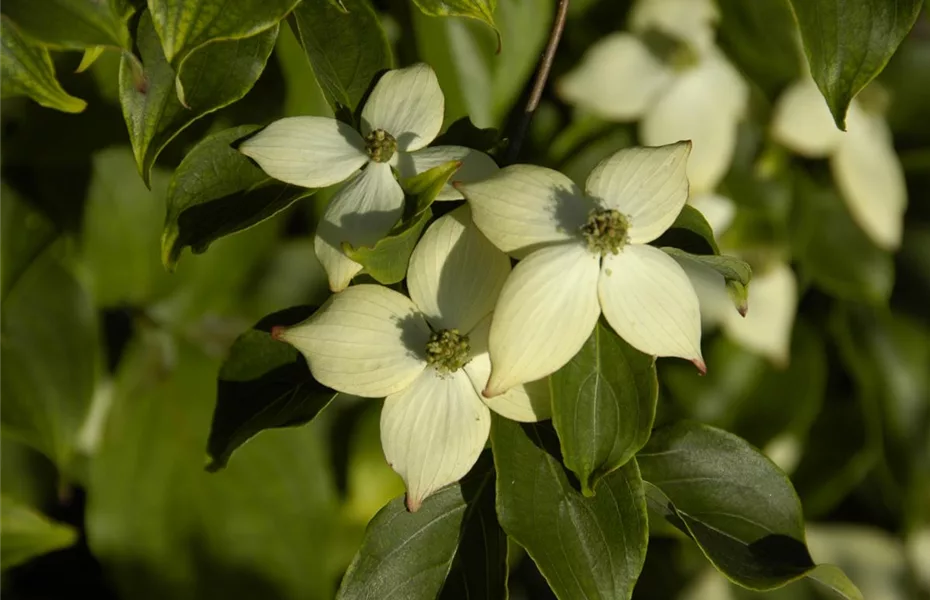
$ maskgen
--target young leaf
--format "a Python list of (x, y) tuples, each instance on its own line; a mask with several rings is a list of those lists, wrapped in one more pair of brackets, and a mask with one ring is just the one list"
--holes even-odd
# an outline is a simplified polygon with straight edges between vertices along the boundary
[(658, 389), (654, 358), (641, 353), (628, 345), (610, 328), (599, 322), (583, 347), (571, 361), (550, 377), (550, 387), (552, 395), (553, 424), (558, 434), (565, 465), (578, 476), (584, 495), (594, 496), (596, 484), (606, 475), (629, 461), (648, 440), (654, 421)]
[(8, 496), (3, 496), (0, 502), (0, 544), (3, 548), (2, 558), (0, 564), (2, 570), (24, 563), (33, 558), (74, 544), (78, 537), (77, 531), (71, 526), (54, 522), (27, 506), (20, 503)]
[(643, 484), (636, 461), (631, 459), (622, 467), (604, 476), (595, 497), (584, 497), (576, 488), (561, 463), (555, 431), (546, 424), (520, 424), (492, 414), (491, 440), (498, 477), (497, 513), (504, 531), (526, 550), (559, 598), (617, 599), (629, 598), (644, 563), (648, 536), (648, 528)]
[(494, 16), (497, 0), (413, 0), (418, 8), (426, 15), (437, 17), (466, 17), (476, 19), (483, 22), (492, 28), (498, 36), (498, 44), (500, 48), (500, 33), (494, 21)]
[(130, 0), (105, 0), (85, 1), (63, 0), (3, 0), (3, 13), (11, 18), (25, 34), (46, 46), (65, 49), (82, 49), (97, 46), (109, 46), (131, 51), (132, 40), (127, 23), (135, 11)]
[(846, 112), (852, 99), (882, 71), (917, 19), (923, 0), (858, 0), (852, 3), (841, 0), (789, 0), (799, 25), (811, 72), (827, 103), (838, 127), (845, 131)]
[[(259, 77), (274, 46), (278, 28), (274, 26), (252, 37), (214, 42), (189, 57), (177, 79), (177, 91), (175, 72), (165, 59), (149, 13), (145, 11), (140, 19), (136, 40), (144, 67), (141, 72), (133, 56), (124, 54), (120, 69), (120, 98), (124, 116), (140, 173), (147, 184), (152, 166), (159, 153), (178, 133), (200, 117), (239, 100), (250, 90)], [(182, 89), (185, 106), (181, 103), (178, 94)]]
[(303, 2), (293, 11), (291, 24), (322, 89), (333, 110), (338, 112), (343, 106), (354, 113), (368, 90), (375, 76), (384, 70), (392, 68), (394, 64), (391, 48), (378, 16), (368, 0), (342, 0), (345, 8), (341, 10), (330, 2)]
[(316, 190), (297, 187), (270, 178), (250, 160), (232, 147), (234, 142), (258, 130), (260, 126), (244, 125), (216, 133), (203, 139), (185, 157), (174, 173), (167, 195), (167, 212), (162, 240), (162, 260), (166, 269), (173, 270), (184, 248), (190, 246), (194, 252), (203, 252), (217, 239), (248, 228), (273, 216), (299, 199), (313, 194)]
[(86, 107), (86, 102), (70, 95), (62, 88), (56, 78), (53, 64), (49, 53), (45, 48), (29, 45), (4, 14), (0, 19), (0, 88), (3, 98), (18, 96), (27, 96), (43, 106), (70, 113), (81, 113)]

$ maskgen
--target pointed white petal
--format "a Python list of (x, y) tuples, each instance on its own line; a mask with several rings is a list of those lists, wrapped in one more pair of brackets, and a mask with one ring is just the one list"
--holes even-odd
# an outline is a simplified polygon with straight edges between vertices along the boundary
[(673, 356), (689, 359), (703, 371), (703, 361), (700, 348), (701, 330), (698, 298), (685, 273), (675, 260), (660, 250), (651, 246), (630, 244), (617, 255), (608, 255), (604, 258), (598, 290), (602, 310), (607, 320), (617, 333), (632, 346), (645, 353), (658, 356)]
[(629, 20), (631, 31), (642, 34), (654, 29), (689, 44), (698, 52), (704, 52), (713, 45), (715, 25), (719, 18), (719, 12), (713, 0), (638, 0), (631, 9)]
[(385, 235), (402, 216), (404, 195), (400, 186), (394, 178), (389, 164), (373, 162), (354, 179), (345, 185), (332, 199), (319, 223), (314, 241), (315, 252), (326, 270), (332, 291), (340, 291), (346, 288), (354, 276), (361, 271), (362, 266), (347, 257), (342, 250), (341, 242), (348, 242), (355, 246), (372, 245)]
[[(551, 418), (551, 402), (548, 381), (545, 377), (535, 381), (513, 387), (502, 394), (489, 398), (481, 398), (489, 408), (509, 419), (521, 422), (536, 422)], [(491, 317), (489, 316), (469, 333), (469, 342), (473, 356), (464, 368), (477, 393), (481, 394), (488, 382), (491, 370), (491, 363), (488, 351), (488, 339)]]
[(368, 161), (363, 140), (351, 126), (331, 118), (305, 116), (285, 118), (274, 122), (239, 146), (239, 151), (252, 159), (271, 177), (295, 185), (311, 188), (325, 187), (343, 181)]
[(515, 267), (505, 284), (493, 314), (489, 342), (492, 372), (483, 396), (492, 398), (517, 385), (543, 378), (566, 364), (581, 348), (593, 329), (600, 314), (597, 293), (599, 258), (588, 251), (582, 243), (576, 242), (545, 248), (532, 253)]
[(471, 205), (474, 222), (493, 244), (505, 252), (521, 256), (552, 243), (581, 238), (580, 228), (587, 220), (589, 211), (595, 206), (569, 178), (554, 170), (530, 165), (512, 165), (479, 182), (455, 184)]
[(398, 154), (396, 167), (403, 178), (408, 178), (454, 160), (462, 161), (462, 164), (436, 198), (437, 201), (459, 200), (463, 199), (463, 195), (450, 184), (454, 181), (469, 182), (479, 181), (488, 177), (500, 169), (492, 158), (485, 153), (461, 146), (438, 146), (430, 148), (425, 148), (409, 153), (403, 152)]
[(739, 315), (727, 291), (725, 279), (715, 270), (695, 260), (690, 259), (684, 256), (676, 256), (675, 260), (681, 266), (688, 278), (698, 298), (702, 325), (705, 331), (717, 325), (724, 323), (729, 317), (730, 312)]
[(790, 267), (783, 263), (776, 263), (764, 271), (755, 273), (749, 288), (749, 310), (745, 317), (741, 317), (736, 311), (727, 311), (724, 328), (728, 336), (739, 344), (768, 358), (776, 364), (784, 366), (789, 361), (791, 336), (797, 305), (797, 286), (794, 273)]
[(468, 333), (475, 325), (492, 311), (510, 270), (510, 259), (492, 244), (472, 223), (469, 208), (465, 205), (440, 218), (430, 226), (412, 253), (409, 264), (407, 282), (411, 298), (435, 329), (457, 329), (462, 333)]
[(361, 115), (363, 136), (376, 129), (382, 129), (394, 136), (400, 151), (415, 151), (428, 145), (438, 134), (442, 125), (444, 110), (444, 98), (434, 71), (425, 63), (419, 63), (406, 68), (387, 71), (378, 82), (366, 102)]
[(813, 158), (823, 157), (833, 152), (842, 139), (843, 133), (836, 126), (823, 96), (812, 79), (808, 78), (788, 86), (775, 105), (772, 121), (772, 135), (776, 140), (796, 153)]
[(907, 198), (906, 182), (900, 161), (894, 150), (890, 131), (882, 117), (869, 114), (853, 105), (847, 116), (847, 132), (830, 162), (832, 171), (853, 218), (863, 231), (880, 247), (889, 250), (894, 250), (900, 245)]
[(383, 286), (365, 284), (351, 287), (330, 297), (314, 315), (298, 325), (274, 330), (272, 335), (296, 347), (307, 359), (311, 371), (317, 381), (340, 392), (367, 397), (382, 397), (405, 389), (426, 367), (425, 350), (430, 334), (426, 321), (408, 298)]
[(691, 144), (686, 141), (659, 147), (636, 147), (623, 149), (600, 162), (592, 171), (586, 182), (586, 191), (589, 196), (599, 199), (604, 206), (618, 210), (630, 218), (629, 237), (633, 243), (644, 243), (654, 240), (670, 227), (681, 211), (688, 198), (688, 180), (686, 173)]
[(558, 82), (558, 93), (567, 103), (576, 105), (602, 118), (623, 121), (632, 120), (639, 117), (654, 99), (657, 93), (671, 81), (672, 72), (660, 61), (633, 35), (626, 33), (615, 33), (604, 38), (593, 46), (584, 56), (580, 64)]
[(701, 212), (714, 232), (715, 236), (719, 236), (727, 230), (736, 215), (736, 207), (732, 200), (719, 194), (711, 193), (702, 193), (704, 194), (693, 195), (689, 200), (689, 204)]
[(440, 488), (461, 479), (476, 462), (488, 438), (490, 426), (490, 412), (477, 395), (464, 371), (460, 371), (442, 377), (432, 368), (428, 368), (407, 388), (386, 398), (381, 415), (381, 439), (385, 457), (394, 470), (404, 479), (407, 489), (407, 506), (410, 511), (418, 510), (424, 499)]
[(681, 140), (692, 140), (693, 149), (688, 161), (688, 176), (693, 193), (714, 190), (729, 168), (735, 147), (738, 121), (743, 117), (748, 99), (748, 88), (741, 76), (719, 52), (714, 50), (695, 67), (682, 73), (668, 89), (648, 111), (640, 125), (641, 140), (645, 145), (654, 146), (672, 143)]

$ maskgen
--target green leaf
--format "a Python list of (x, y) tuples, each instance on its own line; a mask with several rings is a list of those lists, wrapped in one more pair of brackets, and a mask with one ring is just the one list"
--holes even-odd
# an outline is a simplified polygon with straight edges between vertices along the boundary
[(368, 0), (344, 0), (345, 12), (329, 2), (303, 2), (293, 11), (291, 24), (325, 95), (333, 110), (338, 111), (343, 107), (354, 113), (369, 89), (375, 76), (385, 69), (393, 68), (394, 62), (390, 46), (378, 16)]
[(494, 21), (494, 14), (498, 0), (412, 0), (424, 14), (435, 17), (466, 17), (482, 21), (493, 29), (500, 39), (500, 33)]
[(808, 578), (820, 584), (840, 596), (849, 600), (864, 600), (863, 594), (850, 580), (840, 568), (834, 565), (826, 564), (822, 564), (815, 567), (806, 574)]
[(2, 9), (29, 37), (46, 46), (65, 49), (83, 49), (98, 46), (113, 46), (128, 51), (132, 51), (132, 39), (127, 24), (135, 10), (130, 0), (5, 0)]
[(0, 248), (0, 298), (4, 299), (23, 273), (42, 251), (57, 238), (58, 233), (52, 222), (18, 196), (17, 192), (0, 182)]
[[(379, 511), (369, 524), (362, 545), (345, 574), (337, 598), (341, 600), (376, 598), (386, 600), (424, 600), (438, 598), (454, 560), (465, 550), (468, 565), (486, 571), (477, 588), (486, 588), (476, 598), (506, 598), (505, 571), (500, 569), (501, 563), (505, 564), (500, 535), (496, 534), (486, 538), (481, 535), (497, 528), (494, 514), (494, 474), (488, 460), (482, 460), (465, 479), (430, 496), (414, 514), (406, 511), (403, 497), (396, 498)], [(447, 585), (456, 586), (459, 582), (451, 579)], [(478, 548), (465, 547), (479, 541)]]
[(709, 223), (700, 211), (690, 205), (686, 204), (676, 219), (670, 227), (670, 230), (683, 230), (695, 235), (707, 245), (713, 255), (719, 255), (720, 251), (712, 229)]
[(91, 67), (103, 53), (106, 49), (106, 46), (94, 46), (85, 50), (79, 65), (74, 72), (78, 73), (82, 73)]
[(558, 451), (559, 443), (554, 430), (546, 424), (520, 424), (492, 414), (491, 440), (498, 477), (497, 511), (503, 531), (526, 549), (558, 598), (629, 598), (645, 560), (648, 532), (646, 505), (639, 469), (634, 459), (602, 478), (597, 495), (587, 498), (579, 492), (561, 463)]
[(880, 73), (914, 24), (922, 6), (922, 0), (857, 0), (851, 3), (844, 0), (789, 0), (799, 25), (811, 73), (827, 102), (837, 126), (845, 131), (845, 117), (850, 102), (866, 85)]
[(627, 463), (648, 440), (654, 420), (658, 390), (654, 358), (635, 350), (602, 322), (598, 322), (589, 339), (573, 359), (549, 378), (552, 398), (553, 424), (558, 434), (565, 465), (578, 476), (584, 496), (594, 496), (597, 484), (604, 476)]
[(54, 522), (32, 509), (7, 496), (3, 496), (0, 502), (0, 544), (3, 548), (2, 559), (0, 559), (0, 569), (4, 570), (26, 562), (35, 557), (70, 546), (76, 542), (78, 537), (77, 531), (71, 526)]
[(0, 17), (0, 86), (3, 98), (18, 96), (27, 96), (43, 106), (70, 113), (81, 113), (86, 107), (86, 102), (67, 93), (60, 85), (55, 76), (54, 66), (48, 51), (43, 47), (29, 45), (5, 15)]
[(314, 307), (297, 307), (269, 315), (237, 338), (225, 359), (218, 375), (216, 401), (207, 449), (211, 462), (206, 468), (211, 472), (225, 467), (233, 451), (264, 429), (298, 426), (309, 422), (328, 406), (338, 393), (314, 381), (304, 358), (290, 345), (273, 339), (271, 332), (272, 326), (289, 326), (308, 318), (313, 311)]
[[(274, 26), (252, 37), (213, 43), (191, 55), (185, 62), (183, 71), (178, 74), (176, 90), (175, 72), (165, 59), (149, 13), (145, 12), (140, 19), (136, 40), (144, 67), (141, 71), (134, 58), (124, 54), (120, 69), (120, 100), (140, 174), (148, 185), (151, 168), (162, 149), (182, 130), (201, 117), (240, 99), (250, 90), (260, 75), (274, 46), (278, 28)], [(182, 89), (184, 105), (179, 99)]]
[(184, 248), (190, 246), (194, 252), (202, 253), (217, 239), (248, 228), (275, 215), (300, 199), (312, 194), (316, 191), (298, 187), (271, 179), (251, 161), (232, 147), (234, 142), (258, 130), (260, 126), (244, 125), (219, 132), (205, 138), (190, 151), (175, 171), (167, 194), (167, 213), (162, 240), (162, 260), (166, 269), (173, 270)]
[(712, 269), (721, 275), (724, 279), (731, 299), (741, 314), (745, 315), (748, 309), (748, 288), (752, 275), (751, 265), (740, 259), (726, 255), (702, 255), (692, 254), (673, 247), (662, 247), (661, 249), (680, 262), (691, 261)]

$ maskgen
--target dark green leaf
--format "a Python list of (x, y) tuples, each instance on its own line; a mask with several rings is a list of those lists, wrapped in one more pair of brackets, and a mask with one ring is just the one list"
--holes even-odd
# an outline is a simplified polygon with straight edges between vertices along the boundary
[(885, 66), (913, 25), (921, 9), (922, 0), (858, 0), (851, 2), (844, 0), (790, 0), (800, 28), (805, 50), (812, 74), (828, 104), (838, 127), (845, 131), (845, 117), (850, 102)]
[(168, 189), (167, 212), (162, 240), (162, 261), (167, 269), (173, 270), (184, 248), (190, 246), (196, 253), (204, 252), (214, 240), (248, 228), (273, 216), (299, 199), (308, 196), (315, 191), (286, 184), (269, 178), (261, 169), (232, 147), (234, 142), (258, 130), (258, 126), (246, 125), (225, 130), (205, 138), (190, 151), (176, 170)]
[(14, 190), (3, 184), (0, 193), (0, 248), (0, 298), (4, 298), (32, 262), (58, 235), (54, 226), (46, 217), (23, 201)]
[(712, 228), (700, 211), (690, 205), (686, 204), (670, 228), (672, 230), (681, 229), (696, 235), (707, 245), (713, 255), (719, 255), (720, 251), (715, 238)]
[(0, 569), (4, 570), (23, 563), (37, 556), (73, 545), (78, 538), (77, 531), (71, 526), (51, 521), (39, 513), (9, 497), (3, 496), (0, 502), (0, 544), (3, 548), (2, 559), (0, 559)]
[(302, 2), (293, 13), (292, 24), (320, 85), (334, 111), (344, 107), (351, 112), (355, 112), (377, 74), (394, 66), (392, 52), (379, 18), (368, 0), (343, 0), (347, 12), (339, 9), (330, 2)]
[(25, 34), (46, 46), (68, 49), (82, 49), (97, 46), (114, 46), (128, 51), (132, 50), (132, 40), (127, 23), (135, 10), (129, 0), (4, 0), (2, 12), (12, 18)]
[(480, 20), (492, 28), (500, 35), (494, 22), (494, 16), (497, 0), (413, 0), (418, 8), (426, 15), (437, 17), (466, 17)]
[[(166, 60), (153, 26), (150, 14), (146, 11), (140, 19), (136, 40), (144, 67), (140, 72), (136, 59), (124, 54), (120, 69), (120, 99), (139, 171), (147, 184), (152, 166), (159, 153), (178, 133), (200, 117), (239, 100), (250, 90), (260, 75), (273, 48), (278, 29), (276, 25), (252, 37), (241, 39), (215, 42), (194, 53), (185, 61), (184, 68), (178, 77)], [(183, 94), (184, 104), (178, 98)]]
[(645, 559), (648, 531), (645, 499), (639, 469), (635, 460), (606, 475), (594, 497), (584, 497), (572, 482), (573, 477), (562, 466), (558, 451), (559, 443), (554, 430), (546, 424), (522, 424), (492, 415), (491, 439), (498, 476), (497, 512), (504, 531), (526, 550), (559, 598), (630, 598)]
[(484, 152), (491, 152), (499, 145), (499, 132), (493, 128), (479, 128), (472, 123), (470, 117), (466, 116), (455, 121), (439, 136), (433, 142), (433, 146), (452, 145), (463, 146)]
[(273, 339), (270, 333), (272, 327), (292, 325), (305, 319), (313, 313), (314, 307), (297, 307), (266, 316), (250, 330), (239, 336), (230, 350), (220, 370), (217, 383), (216, 401), (207, 449), (212, 462), (206, 468), (212, 472), (225, 467), (233, 451), (264, 429), (298, 426), (307, 423), (319, 414), (337, 394), (314, 380), (304, 358), (290, 345)]
[(648, 439), (653, 425), (658, 390), (654, 359), (632, 348), (603, 323), (599, 322), (585, 344), (572, 360), (550, 377), (552, 400), (553, 424), (558, 434), (565, 465), (578, 476), (584, 496), (593, 496), (598, 482), (606, 475), (629, 461)]
[(71, 113), (77, 113), (86, 109), (86, 102), (65, 92), (56, 79), (54, 68), (49, 52), (45, 48), (29, 45), (4, 14), (0, 19), (0, 86), (3, 98), (18, 96), (27, 96), (43, 106)]

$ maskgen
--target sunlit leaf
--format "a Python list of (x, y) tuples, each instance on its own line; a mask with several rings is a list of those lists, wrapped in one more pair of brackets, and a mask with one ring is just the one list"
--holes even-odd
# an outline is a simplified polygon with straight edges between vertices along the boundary
[(70, 546), (76, 542), (78, 535), (76, 530), (71, 526), (54, 522), (39, 513), (9, 497), (4, 495), (0, 501), (0, 544), (3, 548), (2, 559), (0, 559), (0, 569), (6, 569), (26, 562), (35, 557)]
[(3, 0), (2, 12), (12, 18), (25, 34), (46, 46), (69, 49), (81, 49), (99, 46), (112, 46), (131, 51), (133, 42), (127, 25), (135, 10), (130, 0)]

